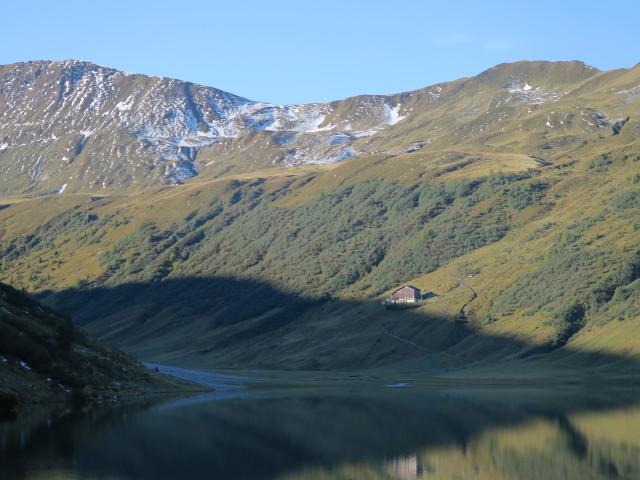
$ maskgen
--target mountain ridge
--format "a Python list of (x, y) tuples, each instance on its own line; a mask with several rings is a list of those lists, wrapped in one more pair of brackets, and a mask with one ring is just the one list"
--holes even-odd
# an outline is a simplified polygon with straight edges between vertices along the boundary
[[(330, 102), (280, 106), (251, 100), (214, 88), (168, 78), (127, 73), (87, 62), (66, 60), (57, 62), (39, 61), (0, 66), (0, 135), (0, 174), (3, 178), (0, 194), (44, 194), (72, 192), (128, 193), (155, 186), (182, 182), (197, 177), (206, 179), (282, 166), (332, 163), (380, 150), (402, 131), (405, 139), (415, 130), (414, 142), (403, 142), (402, 151), (426, 147), (432, 150), (470, 142), (477, 148), (484, 143), (482, 134), (500, 127), (501, 122), (515, 115), (527, 120), (526, 130), (538, 130), (532, 123), (538, 109), (569, 102), (586, 104), (580, 114), (587, 122), (611, 125), (624, 113), (600, 114), (597, 108), (604, 98), (608, 110), (621, 108), (610, 103), (618, 91), (594, 100), (575, 96), (594, 93), (590, 83), (617, 82), (630, 99), (637, 84), (625, 90), (625, 77), (634, 82), (634, 68), (602, 72), (581, 62), (521, 62), (497, 65), (477, 75), (393, 95), (360, 95)], [(453, 131), (442, 138), (442, 128), (448, 124)], [(527, 145), (515, 153), (522, 153), (534, 146)], [(565, 124), (574, 113), (565, 113)], [(499, 129), (492, 135), (503, 135)]]
[[(128, 180), (129, 170), (116, 171), (123, 187), (83, 189), (82, 184), (33, 188), (29, 193), (0, 200), (0, 270), (8, 282), (37, 293), (53, 305), (69, 310), (88, 329), (147, 359), (230, 367), (344, 368), (398, 361), (424, 361), (434, 370), (535, 357), (574, 360), (579, 368), (587, 368), (600, 354), (621, 360), (640, 356), (640, 343), (632, 339), (640, 317), (640, 280), (638, 276), (640, 149), (640, 69), (599, 72), (579, 62), (525, 62), (501, 65), (484, 74), (402, 94), (398, 114), (404, 118), (365, 137), (349, 136), (330, 146), (335, 130), (301, 132), (258, 130), (193, 149), (199, 176), (179, 182), (138, 184)], [(438, 295), (410, 312), (388, 312), (379, 304), (386, 292), (407, 282)], [(365, 124), (381, 113), (355, 98), (333, 104), (334, 124), (362, 115)], [(348, 159), (323, 165), (291, 165), (285, 159), (316, 155), (325, 160), (346, 147), (354, 150)], [(444, 332), (446, 325), (469, 332), (453, 345)], [(114, 311), (105, 307), (122, 291), (132, 295)], [(188, 339), (189, 332), (203, 332), (196, 352)], [(71, 166), (80, 166), (91, 145), (87, 143)], [(285, 310), (284, 304), (304, 305), (303, 312)], [(182, 336), (179, 344), (165, 341), (173, 332)], [(312, 347), (304, 344), (308, 334), (315, 338)], [(246, 298), (257, 304), (247, 312)], [(220, 315), (235, 319), (231, 326)], [(283, 305), (269, 303), (280, 297)]]
[[(4, 115), (0, 119), (0, 157), (0, 173), (23, 188), (39, 190), (39, 184), (62, 172), (74, 173), (82, 181), (83, 189), (118, 185), (131, 188), (131, 183), (139, 182), (135, 187), (177, 182), (198, 175), (195, 158), (200, 147), (213, 145), (220, 139), (233, 138), (259, 131), (273, 132), (274, 144), (289, 145), (292, 139), (276, 135), (280, 132), (296, 134), (326, 133), (315, 135), (314, 142), (301, 142), (307, 158), (320, 148), (319, 154), (330, 158), (301, 159), (303, 163), (325, 163), (350, 157), (353, 152), (335, 146), (375, 133), (372, 129), (399, 119), (393, 96), (364, 96), (347, 100), (356, 104), (368, 103), (366, 119), (351, 120), (339, 114), (340, 101), (320, 104), (278, 106), (250, 100), (213, 88), (167, 78), (130, 74), (86, 62), (63, 61), (53, 62), (39, 61), (0, 67), (0, 91), (2, 95)], [(20, 180), (10, 177), (10, 167), (29, 166), (30, 178)], [(39, 148), (28, 143), (37, 136), (44, 145)], [(16, 193), (15, 185), (12, 190), (5, 185), (2, 193)], [(118, 170), (125, 170), (126, 179), (118, 178)], [(74, 182), (62, 182), (72, 191)], [(296, 155), (290, 155), (289, 163), (298, 161)], [(81, 163), (79, 171), (72, 163)], [(284, 157), (278, 163), (287, 163)]]

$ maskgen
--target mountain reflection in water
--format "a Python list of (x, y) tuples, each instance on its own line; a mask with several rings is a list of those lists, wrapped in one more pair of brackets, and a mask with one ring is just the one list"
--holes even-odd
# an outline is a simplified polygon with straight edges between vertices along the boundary
[(628, 390), (598, 391), (482, 390), (443, 393), (407, 388), (328, 393), (301, 389), (248, 396), (162, 406), (150, 403), (134, 406), (69, 412), (22, 414), (16, 419), (0, 420), (0, 477), (4, 480), (146, 479), (313, 480), (338, 479), (521, 479), (640, 479), (640, 410), (637, 393)]

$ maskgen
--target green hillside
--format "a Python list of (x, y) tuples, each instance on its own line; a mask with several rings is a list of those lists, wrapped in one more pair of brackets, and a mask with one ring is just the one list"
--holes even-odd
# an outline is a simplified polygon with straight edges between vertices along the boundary
[(72, 323), (71, 319), (45, 306), (7, 285), (0, 283), (0, 416), (28, 404), (98, 401), (120, 401), (121, 397), (184, 388), (185, 384), (153, 374), (132, 358), (121, 351), (96, 341)]
[[(633, 367), (640, 353), (636, 332), (640, 324), (640, 143), (639, 101), (640, 69), (600, 72), (579, 62), (524, 62), (497, 66), (477, 76), (397, 96), (404, 119), (354, 143), (362, 146), (357, 156), (329, 165), (249, 169), (210, 180), (198, 176), (185, 183), (128, 194), (98, 196), (80, 193), (38, 197), (5, 197), (0, 208), (1, 279), (37, 294), (45, 303), (72, 315), (81, 326), (143, 359), (199, 366), (296, 369), (348, 369), (396, 364), (397, 368), (435, 372), (465, 366), (510, 361), (505, 370), (530, 366), (512, 360), (535, 358), (535, 364), (556, 368)], [(389, 310), (379, 304), (391, 290), (408, 282), (420, 288), (431, 298), (412, 310)], [(231, 145), (226, 155), (239, 161), (260, 154)], [(461, 377), (484, 372), (481, 367), (455, 373)], [(335, 111), (346, 117), (350, 103), (346, 100)]]

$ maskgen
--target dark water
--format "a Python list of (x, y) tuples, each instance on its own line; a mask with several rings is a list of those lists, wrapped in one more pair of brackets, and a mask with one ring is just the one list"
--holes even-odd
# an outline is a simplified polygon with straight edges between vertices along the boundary
[(101, 479), (222, 479), (226, 480), (265, 479), (347, 480), (436, 478), (449, 479), (640, 479), (640, 411), (638, 393), (630, 389), (614, 390), (483, 390), (439, 392), (405, 388), (323, 391), (302, 390), (203, 397), (178, 401), (148, 402), (134, 406), (58, 412), (27, 412), (14, 419), (0, 419), (0, 476), (1, 480), (26, 479), (42, 480)]

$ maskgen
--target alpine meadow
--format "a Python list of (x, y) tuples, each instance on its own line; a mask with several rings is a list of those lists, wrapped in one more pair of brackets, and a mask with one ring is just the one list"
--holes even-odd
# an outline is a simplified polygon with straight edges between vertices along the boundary
[[(522, 62), (498, 65), (478, 75), (390, 96), (362, 96), (321, 104), (279, 106), (253, 101), (212, 88), (170, 79), (130, 74), (80, 61), (36, 62), (0, 66), (0, 279), (68, 317), (90, 334), (142, 360), (187, 367), (284, 370), (401, 372), (413, 377), (456, 380), (603, 381), (639, 377), (640, 350), (640, 67), (602, 72), (581, 62)], [(388, 302), (391, 293), (406, 284), (422, 291), (420, 301), (402, 305)]]

